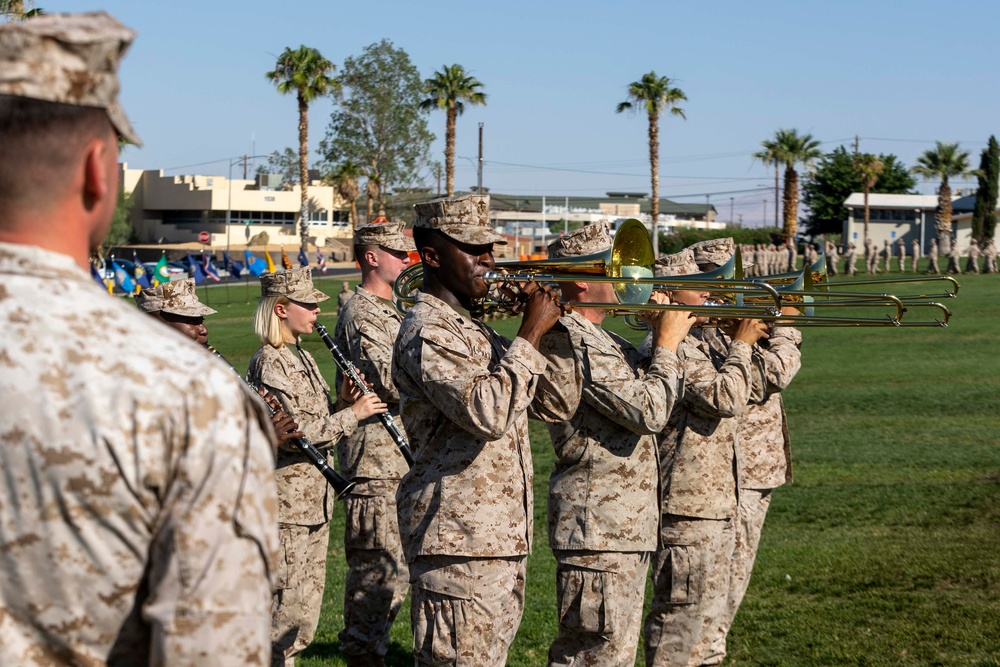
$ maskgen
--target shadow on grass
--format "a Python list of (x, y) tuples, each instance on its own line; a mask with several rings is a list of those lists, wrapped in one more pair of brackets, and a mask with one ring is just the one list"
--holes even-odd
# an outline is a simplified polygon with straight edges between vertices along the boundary
[[(339, 641), (327, 642), (317, 641), (310, 645), (301, 655), (305, 658), (316, 658), (322, 660), (325, 665), (329, 660), (334, 664), (346, 664), (346, 657), (341, 651)], [(386, 667), (410, 667), (413, 663), (413, 656), (411, 650), (396, 642), (390, 642), (385, 661)]]

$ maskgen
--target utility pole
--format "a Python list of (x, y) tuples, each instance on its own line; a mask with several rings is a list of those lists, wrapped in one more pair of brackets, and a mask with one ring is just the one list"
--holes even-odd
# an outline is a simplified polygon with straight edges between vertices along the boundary
[(734, 197), (730, 197), (730, 223), (731, 225), (734, 221)]
[(860, 143), (860, 139), (859, 135), (855, 135), (854, 150), (854, 155), (857, 156), (859, 152)]
[(764, 224), (766, 224), (767, 216), (766, 209), (767, 211), (767, 201), (765, 198), (763, 201), (763, 218)]
[(480, 122), (478, 125), (479, 137), (478, 166), (478, 174), (477, 191), (479, 195), (483, 194), (483, 131), (484, 123)]

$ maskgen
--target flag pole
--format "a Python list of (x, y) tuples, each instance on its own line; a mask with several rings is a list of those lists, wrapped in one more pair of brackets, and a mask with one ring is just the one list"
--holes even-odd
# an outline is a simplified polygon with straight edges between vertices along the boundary
[[(204, 286), (203, 290), (205, 295), (205, 305), (208, 306), (209, 304), (208, 289), (208, 277), (206, 272), (205, 279), (203, 280)], [(201, 263), (204, 267), (204, 249), (201, 252)]]

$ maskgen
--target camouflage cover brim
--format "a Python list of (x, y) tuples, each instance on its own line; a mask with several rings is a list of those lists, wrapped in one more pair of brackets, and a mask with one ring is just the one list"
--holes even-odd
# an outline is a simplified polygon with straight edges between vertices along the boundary
[(437, 227), (439, 231), (450, 238), (465, 244), (474, 245), (478, 245), (495, 244), (506, 245), (507, 241), (502, 235), (496, 232), (491, 228), (478, 225), (463, 225), (454, 224), (450, 225), (444, 225)]

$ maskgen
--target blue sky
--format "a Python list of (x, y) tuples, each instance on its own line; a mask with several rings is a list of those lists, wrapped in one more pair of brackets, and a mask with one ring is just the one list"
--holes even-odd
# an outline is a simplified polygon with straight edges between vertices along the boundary
[[(485, 185), (496, 192), (552, 196), (601, 195), (608, 191), (649, 192), (645, 116), (614, 113), (629, 84), (651, 70), (670, 77), (687, 93), (686, 120), (667, 116), (661, 124), (661, 195), (683, 202), (711, 202), (727, 220), (731, 211), (747, 225), (760, 224), (765, 210), (773, 219), (773, 174), (749, 156), (780, 127), (811, 133), (827, 151), (860, 137), (862, 151), (894, 153), (908, 166), (936, 140), (961, 142), (975, 166), (990, 134), (998, 132), (1000, 53), (990, 35), (1000, 16), (1000, 4), (992, 1), (778, 1), (522, 2), (484, 3), (300, 0), (285, 3), (260, 1), (36, 0), (46, 12), (106, 9), (139, 34), (122, 67), (123, 104), (146, 145), (124, 153), (130, 166), (180, 173), (227, 174), (230, 158), (255, 150), (259, 155), (297, 144), (295, 98), (278, 95), (264, 76), (285, 46), (310, 45), (338, 64), (384, 37), (406, 51), (424, 78), (445, 64), (460, 63), (484, 84), (489, 105), (469, 108), (458, 122), (456, 188), (468, 188), (476, 183), (477, 124), (485, 123)], [(314, 150), (324, 133), (333, 104), (323, 99), (310, 108), (310, 142)], [(428, 126), (438, 137), (431, 151), (443, 162), (444, 113), (434, 112)], [(933, 193), (934, 183), (920, 183), (920, 192)]]

